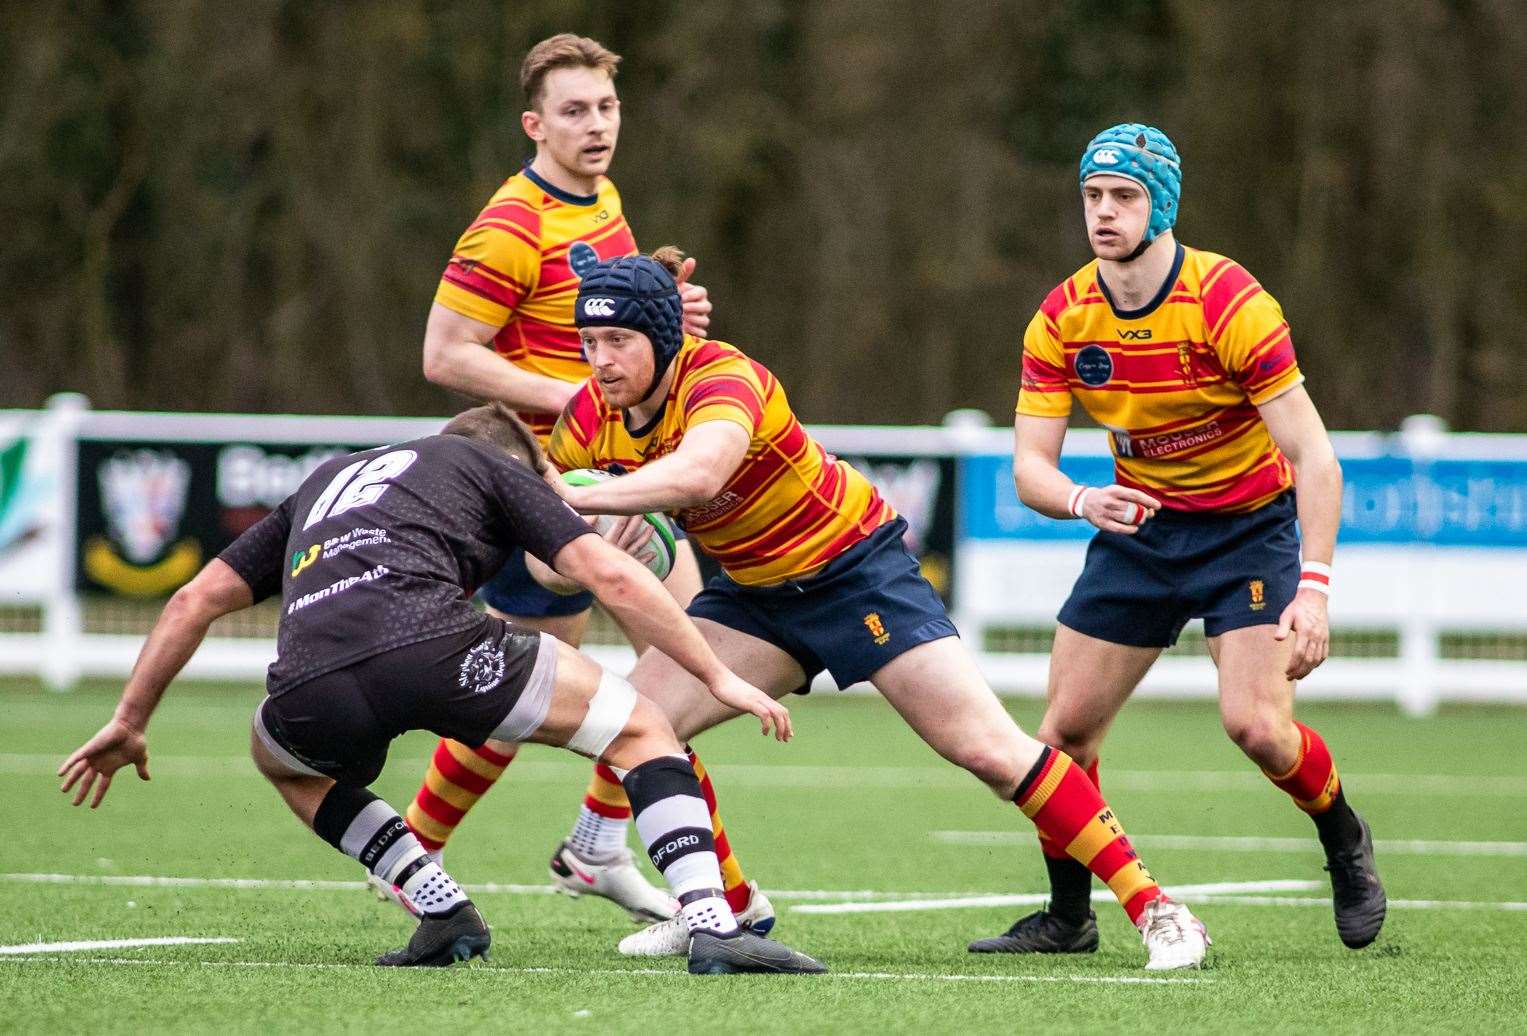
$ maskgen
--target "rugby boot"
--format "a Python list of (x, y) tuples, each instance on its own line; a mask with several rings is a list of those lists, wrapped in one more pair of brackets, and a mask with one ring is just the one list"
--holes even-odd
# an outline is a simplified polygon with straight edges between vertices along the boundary
[(636, 865), (630, 849), (623, 849), (612, 859), (602, 862), (590, 861), (577, 854), (570, 844), (564, 840), (550, 859), (548, 869), (556, 890), (575, 898), (585, 895), (606, 898), (625, 909), (632, 919), (639, 922), (661, 922), (673, 918), (679, 907), (673, 897), (649, 883)]
[[(625, 956), (682, 956), (689, 950), (690, 934), (680, 915), (669, 920), (655, 924), (625, 937), (618, 944), (618, 951)], [(772, 905), (754, 881), (748, 881), (750, 896), (746, 909), (737, 914), (737, 922), (743, 930), (760, 936), (768, 933), (777, 921)]]
[(691, 933), (688, 948), (688, 971), (693, 974), (773, 973), (780, 974), (818, 974), (827, 972), (827, 968), (813, 958), (745, 929), (724, 937), (702, 929)]
[(1207, 935), (1205, 925), (1191, 913), (1186, 906), (1163, 896), (1147, 904), (1137, 924), (1149, 955), (1146, 970), (1157, 971), (1201, 967), (1211, 941)]
[(1082, 923), (1072, 923), (1044, 910), (1039, 910), (1018, 920), (1004, 934), (970, 943), (968, 950), (974, 953), (1041, 953), (1052, 954), (1097, 952), (1099, 940), (1095, 914), (1090, 909)]
[(1325, 869), (1330, 873), (1336, 924), (1341, 941), (1349, 948), (1360, 949), (1373, 942), (1382, 928), (1387, 913), (1387, 897), (1376, 869), (1371, 831), (1367, 823), (1358, 815), (1361, 834), (1356, 844), (1328, 852)]
[(438, 917), (426, 916), (419, 924), (405, 947), (381, 955), (376, 961), (379, 966), (400, 967), (442, 967), (477, 957), (486, 958), (491, 940), (489, 928), (473, 904), (466, 902), (448, 916)]

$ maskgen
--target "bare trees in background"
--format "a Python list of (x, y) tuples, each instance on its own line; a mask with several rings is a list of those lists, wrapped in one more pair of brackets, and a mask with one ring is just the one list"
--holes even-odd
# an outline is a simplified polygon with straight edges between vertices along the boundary
[(751, 2), (519, 3), (394, 0), (361, 6), (254, 0), (7, 5), (0, 19), (0, 406), (28, 406), (63, 388), (85, 391), (102, 407), (438, 414), (450, 402), (419, 375), (419, 342), (434, 283), (457, 233), (528, 152), (518, 124), (517, 62), (530, 42), (563, 28), (594, 34), (627, 56), (620, 80), (626, 121), (614, 171), (642, 244), (679, 243), (694, 254), (719, 306), (715, 329), (775, 367), (804, 415), (815, 421), (919, 422), (965, 405), (1008, 419), (1022, 327), (1048, 288), (1087, 259), (1075, 183), (1076, 155), (1094, 130), (1127, 118), (1162, 124), (1186, 159), (1181, 240), (1240, 258), (1285, 305), (1318, 403), (1336, 427), (1389, 427), (1406, 414), (1427, 409), (1466, 429), (1527, 431), (1527, 138), (1527, 20), (1512, 0), (1359, 0), (1346, 4), (1147, 2), (848, 3)]

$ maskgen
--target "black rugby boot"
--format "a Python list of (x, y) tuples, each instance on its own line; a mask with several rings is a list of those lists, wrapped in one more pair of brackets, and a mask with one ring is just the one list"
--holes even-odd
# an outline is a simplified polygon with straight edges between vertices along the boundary
[(377, 965), (392, 967), (442, 967), (477, 957), (486, 958), (491, 939), (488, 927), (474, 905), (467, 901), (448, 916), (438, 917), (426, 916), (419, 924), (405, 947), (391, 951), (377, 958)]
[(1387, 911), (1387, 897), (1376, 869), (1371, 829), (1359, 814), (1360, 836), (1356, 842), (1327, 852), (1326, 870), (1330, 873), (1336, 924), (1341, 941), (1349, 948), (1360, 949), (1373, 942), (1381, 930)]
[(1063, 919), (1045, 910), (1039, 910), (1018, 920), (1004, 934), (971, 943), (968, 948), (971, 953), (1043, 953), (1052, 954), (1096, 952), (1100, 943), (1095, 914), (1089, 910), (1084, 921), (1077, 923)]
[(695, 974), (771, 973), (784, 974), (821, 974), (829, 969), (811, 957), (742, 928), (735, 935), (721, 936), (703, 930), (692, 932), (688, 957), (688, 971)]

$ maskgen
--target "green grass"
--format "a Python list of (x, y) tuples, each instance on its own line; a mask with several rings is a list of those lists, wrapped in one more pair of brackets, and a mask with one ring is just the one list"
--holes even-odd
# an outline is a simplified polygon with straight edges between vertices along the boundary
[[(820, 978), (691, 978), (678, 962), (621, 959), (612, 945), (632, 927), (607, 903), (534, 894), (482, 893), (474, 897), (496, 930), (491, 963), (424, 973), (375, 970), (370, 958), (406, 939), (408, 921), (357, 890), (178, 888), (32, 883), (1, 877), (0, 944), (181, 935), (235, 937), (236, 944), (64, 953), (23, 960), (0, 956), (0, 1032), (437, 1030), (580, 1031), (992, 1032), (1055, 1027), (1068, 1031), (1482, 1031), (1518, 1028), (1527, 994), (1527, 911), (1395, 908), (1380, 942), (1360, 954), (1341, 948), (1326, 905), (1196, 903), (1217, 943), (1197, 982), (1134, 986), (1077, 980), (1142, 975), (1143, 951), (1117, 906), (1098, 904), (1104, 946), (1097, 955), (1061, 958), (971, 957), (965, 942), (1002, 929), (1029, 906), (824, 915), (796, 911), (811, 900), (778, 896), (780, 938), (827, 961), (836, 974)], [(878, 699), (817, 696), (793, 702), (798, 736), (788, 747), (766, 742), (745, 724), (709, 733), (698, 745), (713, 772), (733, 842), (746, 869), (770, 890), (856, 890), (944, 895), (1043, 891), (1043, 868), (1022, 815), (934, 757)], [(60, 696), (0, 682), (0, 873), (358, 880), (360, 870), (296, 824), (246, 761), (247, 720), (260, 695), (253, 686), (174, 688), (150, 732), (152, 783), (123, 775), (98, 813), (69, 809), (51, 774), (59, 759), (105, 720), (116, 690), (98, 685)], [(1103, 757), (1103, 786), (1160, 880), (1172, 884), (1324, 878), (1308, 821), (1249, 767), (1219, 731), (1212, 705), (1136, 703), (1123, 714)], [(1332, 743), (1352, 797), (1382, 839), (1527, 842), (1526, 711), (1460, 708), (1427, 720), (1404, 719), (1385, 707), (1307, 707), (1300, 713)], [(541, 884), (548, 854), (569, 826), (587, 767), (566, 753), (530, 747), (463, 827), (446, 860), (459, 881)], [(1527, 901), (1527, 856), (1380, 854), (1392, 899)], [(1149, 834), (1309, 838), (1307, 851), (1248, 853), (1151, 847)], [(401, 807), (412, 793), (433, 739), (414, 734), (398, 743), (377, 791)], [(1023, 832), (1023, 842), (960, 845), (934, 838), (933, 831)], [(1039, 703), (1013, 702), (1020, 723), (1037, 724)], [(955, 976), (999, 976), (997, 981), (950, 981)], [(1320, 897), (1320, 890), (1271, 896)]]

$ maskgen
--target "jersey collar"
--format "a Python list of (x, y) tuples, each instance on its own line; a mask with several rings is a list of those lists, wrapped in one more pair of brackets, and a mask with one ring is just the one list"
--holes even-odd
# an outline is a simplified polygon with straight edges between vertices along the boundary
[(591, 195), (577, 195), (564, 190), (550, 183), (535, 172), (530, 163), (526, 162), (521, 171), (529, 180), (554, 198), (566, 204), (582, 206), (591, 206), (597, 203), (599, 197), (597, 192)]
[(1185, 249), (1181, 242), (1177, 242), (1173, 263), (1168, 274), (1154, 297), (1144, 306), (1135, 310), (1120, 310), (1099, 270), (1095, 276), (1099, 288), (1116, 317), (1122, 320), (1132, 320), (1146, 317), (1156, 310), (1169, 296), (1178, 279), (1185, 257)]

